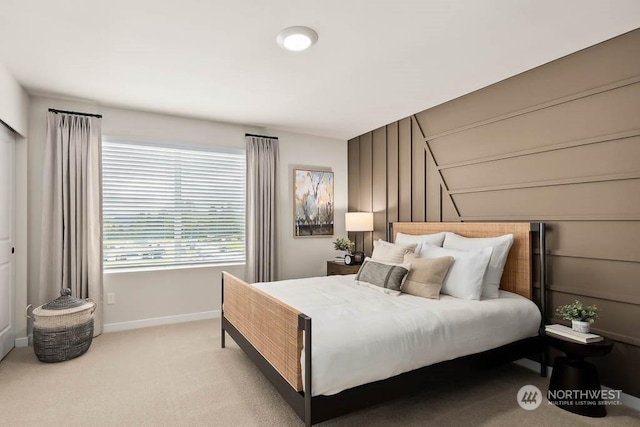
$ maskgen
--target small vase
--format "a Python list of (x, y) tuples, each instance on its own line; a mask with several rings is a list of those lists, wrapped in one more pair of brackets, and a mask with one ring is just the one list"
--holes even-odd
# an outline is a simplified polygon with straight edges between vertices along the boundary
[(576, 332), (585, 333), (589, 333), (590, 331), (590, 322), (588, 322), (572, 320), (572, 330)]

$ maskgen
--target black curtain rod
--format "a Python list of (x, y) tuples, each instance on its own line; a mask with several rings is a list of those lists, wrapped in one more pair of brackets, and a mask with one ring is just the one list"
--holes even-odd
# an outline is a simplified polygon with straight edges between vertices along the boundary
[(261, 138), (274, 139), (278, 139), (278, 137), (277, 137), (262, 135), (255, 134), (245, 133), (245, 136), (259, 137)]
[(98, 114), (94, 114), (78, 112), (73, 111), (61, 110), (51, 108), (47, 111), (55, 113), (61, 113), (77, 115), (84, 116), (100, 118), (102, 118), (102, 115)]

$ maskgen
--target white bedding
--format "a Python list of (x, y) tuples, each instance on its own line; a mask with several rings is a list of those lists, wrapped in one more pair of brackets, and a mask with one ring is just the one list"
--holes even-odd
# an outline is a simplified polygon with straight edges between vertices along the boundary
[[(527, 298), (501, 290), (498, 299), (472, 301), (441, 295), (438, 301), (405, 294), (393, 296), (356, 284), (353, 275), (347, 276), (331, 276), (255, 284), (255, 286), (311, 317), (312, 323), (312, 395), (331, 395), (352, 387), (387, 378), (425, 366), (498, 347), (522, 339), (537, 335), (541, 317), (537, 306)], [(301, 359), (304, 370), (304, 349)]]

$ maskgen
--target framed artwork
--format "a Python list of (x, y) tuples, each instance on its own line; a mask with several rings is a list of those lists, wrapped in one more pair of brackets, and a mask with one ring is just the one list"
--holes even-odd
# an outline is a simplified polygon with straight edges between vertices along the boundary
[(294, 197), (294, 237), (314, 237), (333, 236), (334, 232), (334, 173), (330, 171), (299, 169), (294, 169), (294, 181), (293, 185)]

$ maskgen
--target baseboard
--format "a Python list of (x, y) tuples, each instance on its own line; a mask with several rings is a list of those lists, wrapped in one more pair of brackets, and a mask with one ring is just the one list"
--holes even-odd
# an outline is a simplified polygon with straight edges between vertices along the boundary
[[(640, 398), (621, 392), (621, 398), (622, 404), (635, 410), (640, 411)], [(539, 374), (540, 370), (540, 363), (529, 359), (520, 359), (514, 362), (514, 363), (518, 365), (534, 371)], [(550, 377), (553, 370), (553, 368), (547, 365), (547, 376)], [(611, 390), (611, 388), (602, 385), (602, 389)]]
[(214, 311), (201, 312), (170, 316), (146, 319), (124, 322), (105, 324), (102, 332), (107, 333), (156, 326), (201, 320), (216, 318), (220, 318), (221, 314), (220, 310), (212, 310)]
[(32, 341), (32, 336), (30, 335), (26, 337), (15, 338), (15, 344), (14, 342), (15, 348), (17, 348), (28, 347)]

